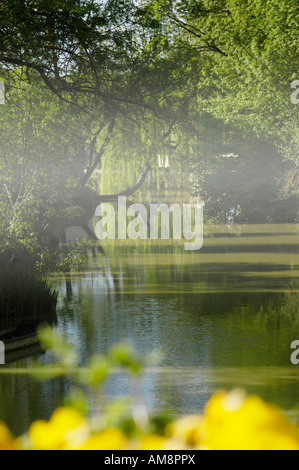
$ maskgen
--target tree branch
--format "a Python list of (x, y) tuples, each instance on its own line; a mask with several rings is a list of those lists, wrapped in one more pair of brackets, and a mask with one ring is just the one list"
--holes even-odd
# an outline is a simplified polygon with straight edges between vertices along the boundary
[(89, 167), (84, 175), (81, 179), (80, 183), (81, 183), (84, 187), (100, 163), (105, 151), (111, 140), (113, 131), (115, 127), (116, 123), (115, 119), (113, 119), (110, 124), (109, 126), (107, 135), (104, 141), (100, 150), (95, 159)]
[(96, 149), (97, 141), (98, 137), (102, 131), (104, 127), (104, 124), (102, 124), (96, 133), (92, 140), (90, 145), (89, 160), (89, 167), (92, 165), (93, 161), (93, 157)]
[(205, 35), (196, 27), (185, 22), (178, 18), (174, 15), (170, 15), (170, 18), (180, 27), (197, 38), (202, 40), (202, 41), (207, 45), (201, 49), (204, 50), (208, 50), (214, 52), (215, 52), (224, 56), (227, 57), (227, 54), (214, 44), (207, 41), (201, 36)]
[(145, 181), (148, 174), (151, 169), (151, 166), (149, 162), (147, 162), (146, 168), (144, 172), (140, 177), (135, 185), (127, 189), (116, 194), (108, 195), (103, 195), (99, 196), (100, 203), (101, 202), (117, 202), (118, 198), (121, 197), (129, 197), (133, 195), (137, 191), (137, 189), (138, 191)]

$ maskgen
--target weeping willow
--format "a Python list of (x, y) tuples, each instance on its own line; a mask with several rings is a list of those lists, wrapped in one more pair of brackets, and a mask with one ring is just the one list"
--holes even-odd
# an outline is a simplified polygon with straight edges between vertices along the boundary
[(178, 129), (169, 123), (162, 122), (157, 119), (153, 119), (147, 123), (147, 128), (123, 121), (119, 123), (114, 136), (102, 160), (101, 175), (101, 194), (114, 194), (124, 190), (134, 185), (146, 167), (148, 161), (151, 165), (151, 176), (142, 188), (144, 196), (148, 190), (159, 191), (164, 188), (178, 189), (186, 188), (187, 182), (186, 174), (188, 173), (186, 166), (182, 164), (182, 153), (190, 152), (189, 148), (191, 143), (182, 139), (179, 143)]

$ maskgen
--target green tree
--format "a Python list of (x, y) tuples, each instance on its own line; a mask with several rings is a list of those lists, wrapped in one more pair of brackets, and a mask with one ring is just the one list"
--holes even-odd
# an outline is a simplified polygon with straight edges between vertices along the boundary
[(291, 104), (291, 83), (298, 78), (299, 53), (298, 48), (298, 2), (294, 0), (220, 0), (216, 2), (211, 0), (192, 1), (181, 0), (179, 1), (161, 1), (161, 9), (164, 13), (164, 22), (173, 24), (177, 44), (182, 44), (197, 51), (201, 56), (201, 69), (198, 94), (200, 104), (215, 116), (240, 127), (253, 129), (259, 137), (269, 137), (278, 146), (283, 146), (283, 151), (297, 163), (298, 159), (297, 135), (298, 123), (298, 109)]

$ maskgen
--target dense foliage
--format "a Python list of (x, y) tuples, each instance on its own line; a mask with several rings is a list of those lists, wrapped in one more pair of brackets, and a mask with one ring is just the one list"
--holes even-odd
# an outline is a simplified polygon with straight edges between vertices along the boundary
[[(6, 104), (0, 108), (1, 136), (0, 163), (1, 251), (25, 249), (40, 269), (53, 269), (62, 262), (52, 254), (57, 251), (57, 242), (67, 225), (81, 225), (87, 228), (99, 200), (98, 193), (117, 193), (133, 185), (150, 162), (152, 170), (150, 189), (161, 185), (161, 178), (182, 186), (206, 201), (207, 218), (223, 222), (293, 222), (297, 219), (298, 163), (298, 108), (291, 103), (291, 84), (296, 78), (298, 66), (298, 8), (296, 0), (246, 0), (192, 1), (184, 0), (121, 1), (65, 0), (0, 0), (0, 48), (1, 78), (6, 84)], [(162, 170), (157, 163), (167, 159), (169, 168)], [(102, 168), (101, 181), (95, 175), (98, 168)]]

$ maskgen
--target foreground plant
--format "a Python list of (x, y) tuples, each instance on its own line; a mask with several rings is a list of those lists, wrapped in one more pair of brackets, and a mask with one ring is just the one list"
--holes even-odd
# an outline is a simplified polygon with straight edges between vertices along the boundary
[(284, 416), (275, 406), (268, 405), (257, 397), (246, 397), (239, 390), (231, 393), (217, 393), (208, 403), (203, 416), (188, 416), (167, 425), (161, 434), (154, 434), (139, 430), (134, 437), (123, 429), (104, 427), (97, 431), (93, 420), (89, 420), (81, 413), (70, 407), (57, 409), (49, 421), (38, 421), (32, 424), (27, 435), (17, 440), (14, 439), (5, 425), (0, 424), (0, 450), (134, 450), (299, 450), (299, 432)]
[(41, 333), (44, 346), (52, 349), (60, 359), (61, 366), (44, 368), (35, 371), (40, 377), (49, 378), (60, 375), (66, 375), (72, 379), (76, 390), (68, 400), (69, 404), (56, 410), (49, 421), (38, 421), (32, 424), (27, 433), (15, 440), (5, 424), (0, 424), (0, 450), (164, 450), (299, 450), (299, 431), (284, 415), (277, 407), (266, 403), (256, 396), (247, 396), (243, 391), (237, 390), (230, 393), (218, 392), (209, 401), (203, 414), (184, 417), (178, 420), (173, 420), (166, 416), (155, 417), (148, 416), (146, 408), (137, 392), (129, 401), (119, 400), (105, 406), (101, 414), (95, 416), (88, 413), (88, 397), (95, 393), (93, 398), (101, 396), (100, 388), (109, 376), (125, 371), (131, 378), (134, 391), (138, 388), (138, 381), (143, 369), (154, 362), (153, 354), (142, 361), (137, 358), (132, 348), (122, 345), (115, 347), (104, 357), (95, 357), (86, 368), (79, 368), (77, 354), (64, 340), (48, 331)]

